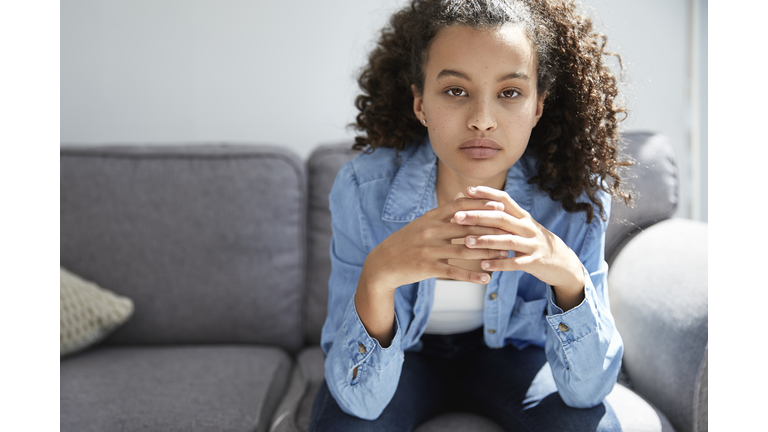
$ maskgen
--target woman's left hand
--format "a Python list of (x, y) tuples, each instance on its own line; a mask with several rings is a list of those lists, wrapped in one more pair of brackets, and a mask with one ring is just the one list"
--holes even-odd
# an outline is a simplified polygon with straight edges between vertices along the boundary
[(521, 270), (552, 286), (555, 292), (555, 302), (562, 309), (566, 311), (580, 304), (584, 297), (584, 273), (583, 266), (578, 257), (559, 237), (548, 230), (532, 218), (530, 214), (513, 201), (506, 192), (483, 186), (467, 189), (468, 195), (473, 198), (485, 198), (504, 204), (504, 210), (486, 210), (460, 211), (454, 214), (454, 221), (459, 224), (498, 228), (508, 233), (500, 235), (465, 236), (465, 245), (470, 248), (481, 248), (514, 251), (514, 257), (497, 259), (481, 260), (481, 267), (488, 271), (508, 271)]

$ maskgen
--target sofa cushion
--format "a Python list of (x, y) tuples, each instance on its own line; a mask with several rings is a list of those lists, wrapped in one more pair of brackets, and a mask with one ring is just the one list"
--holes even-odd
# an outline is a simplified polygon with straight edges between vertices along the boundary
[(675, 432), (675, 430), (670, 422), (663, 412), (629, 389), (620, 384), (616, 384), (611, 392), (606, 398), (606, 402), (610, 405), (616, 416), (623, 431), (628, 432)]
[(503, 428), (491, 420), (487, 418), (474, 414), (466, 412), (450, 412), (436, 417), (422, 424), (415, 428), (415, 432), (443, 432), (447, 431), (466, 432), (504, 432)]
[(606, 233), (606, 261), (611, 264), (620, 250), (634, 235), (653, 224), (672, 217), (678, 206), (678, 171), (673, 146), (668, 138), (660, 134), (644, 132), (629, 132), (622, 135), (627, 145), (623, 152), (636, 161), (623, 180), (630, 185), (636, 206), (630, 208), (620, 202), (613, 201), (609, 223)]
[(288, 150), (255, 146), (193, 146), (76, 147), (64, 146), (61, 150), (60, 183), (60, 265), (83, 277), (134, 300), (135, 316), (107, 339), (106, 343), (127, 344), (207, 343), (253, 343), (277, 345), (296, 352), (302, 344), (302, 296), (305, 279), (305, 181), (302, 161)]
[(706, 223), (683, 219), (670, 219), (654, 225), (637, 235), (618, 255), (608, 276), (612, 312), (625, 346), (623, 363), (636, 391), (665, 412), (678, 431), (697, 431), (695, 424), (706, 425), (707, 408), (708, 292), (707, 274), (708, 228)]
[(320, 343), (320, 335), (327, 313), (328, 289), (328, 282), (330, 274), (330, 260), (331, 220), (328, 197), (337, 174), (343, 165), (359, 153), (351, 150), (352, 143), (322, 146), (313, 151), (307, 163), (308, 189), (308, 258), (305, 329), (307, 343), (315, 345)]
[(130, 317), (133, 312), (133, 304), (130, 299), (122, 297), (91, 282), (83, 279), (60, 267), (60, 356), (69, 355), (84, 349), (100, 341)]
[(238, 346), (178, 346), (174, 347), (98, 347), (81, 355), (64, 360), (60, 365), (60, 430), (77, 432), (100, 431), (267, 431), (270, 417), (287, 384), (291, 363), (289, 356), (279, 348)]

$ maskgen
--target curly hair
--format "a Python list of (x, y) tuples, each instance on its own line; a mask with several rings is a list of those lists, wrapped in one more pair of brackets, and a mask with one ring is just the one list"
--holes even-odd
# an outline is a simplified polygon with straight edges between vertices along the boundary
[[(625, 188), (619, 169), (632, 163), (620, 154), (622, 143), (617, 124), (626, 117), (626, 108), (617, 102), (618, 90), (617, 81), (604, 59), (607, 55), (616, 57), (623, 71), (620, 55), (605, 51), (606, 36), (593, 30), (592, 21), (578, 11), (573, 0), (412, 0), (411, 4), (391, 17), (358, 80), (362, 93), (354, 100), (359, 112), (352, 126), (360, 133), (355, 139), (354, 149), (372, 151), (379, 147), (395, 148), (399, 151), (409, 145), (423, 141), (427, 133), (414, 114), (412, 84), (421, 92), (424, 87), (424, 68), (430, 44), (440, 29), (457, 24), (465, 25), (478, 29), (496, 28), (509, 23), (520, 26), (531, 41), (537, 55), (537, 92), (546, 92), (544, 113), (532, 131), (526, 151), (537, 159), (537, 173), (530, 180), (570, 212), (584, 211), (590, 224), (594, 215), (594, 204), (605, 221), (605, 211), (596, 193), (601, 189), (629, 205), (633, 197)], [(585, 192), (592, 204), (576, 201)]]

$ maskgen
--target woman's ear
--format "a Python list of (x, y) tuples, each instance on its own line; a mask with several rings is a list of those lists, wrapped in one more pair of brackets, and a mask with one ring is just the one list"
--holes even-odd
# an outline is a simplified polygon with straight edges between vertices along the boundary
[(544, 102), (546, 98), (547, 93), (545, 90), (539, 97), (537, 102), (537, 106), (535, 115), (535, 119), (534, 126), (536, 125), (543, 114)]
[(411, 88), (414, 98), (413, 107), (414, 113), (417, 118), (420, 122), (424, 124), (426, 120), (426, 116), (424, 112), (423, 105), (423, 96), (414, 83), (413, 85), (412, 83)]

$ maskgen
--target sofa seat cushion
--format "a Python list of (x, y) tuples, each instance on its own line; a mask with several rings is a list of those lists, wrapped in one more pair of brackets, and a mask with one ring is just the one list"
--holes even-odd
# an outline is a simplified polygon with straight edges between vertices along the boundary
[[(297, 358), (297, 365), (292, 374), (290, 384), (285, 396), (275, 412), (272, 423), (272, 432), (307, 432), (309, 428), (314, 398), (323, 380), (324, 368), (324, 357), (320, 346), (305, 348)], [(613, 390), (606, 399), (616, 415), (624, 431), (641, 432), (675, 432), (670, 423), (661, 412), (631, 390), (617, 383)], [(416, 432), (447, 431), (445, 432), (458, 431), (494, 432), (503, 430), (500, 426), (488, 419), (470, 413), (460, 412), (452, 412), (434, 418), (416, 428)]]
[(214, 431), (267, 431), (274, 408), (282, 397), (288, 381), (293, 360), (279, 348), (247, 346), (178, 346), (144, 347), (98, 347), (81, 355), (68, 358), (60, 363), (60, 431)]

